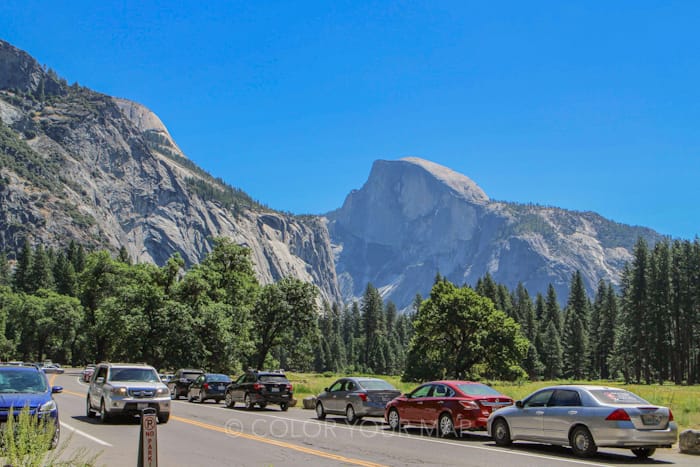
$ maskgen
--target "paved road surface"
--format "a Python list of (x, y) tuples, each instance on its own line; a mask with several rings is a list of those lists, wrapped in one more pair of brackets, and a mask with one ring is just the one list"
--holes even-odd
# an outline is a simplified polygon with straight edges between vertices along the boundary
[[(642, 465), (699, 466), (700, 458), (680, 454), (677, 448), (658, 450), (653, 459), (639, 462), (629, 450), (603, 449), (595, 458), (583, 460), (574, 457), (568, 448), (519, 443), (508, 449), (499, 448), (484, 434), (467, 435), (457, 439), (441, 439), (417, 429), (394, 434), (380, 419), (369, 419), (356, 426), (348, 426), (342, 418), (329, 417), (324, 421), (316, 420), (314, 412), (297, 408), (282, 413), (275, 405), (264, 410), (226, 409), (224, 405), (208, 402), (204, 404), (190, 403), (184, 400), (174, 401), (170, 421), (158, 427), (158, 459), (161, 466), (307, 466), (311, 465), (406, 466), (531, 466), (572, 467), (584, 465), (611, 466)], [(92, 455), (99, 453), (96, 464), (111, 466), (136, 466), (138, 452), (139, 426), (137, 419), (117, 421), (107, 424), (86, 417), (85, 408), (87, 385), (80, 381), (78, 371), (70, 371), (61, 375), (51, 375), (54, 384), (64, 386), (64, 392), (55, 396), (59, 405), (62, 428), (61, 444), (66, 446), (62, 456), (68, 457), (81, 450)]]

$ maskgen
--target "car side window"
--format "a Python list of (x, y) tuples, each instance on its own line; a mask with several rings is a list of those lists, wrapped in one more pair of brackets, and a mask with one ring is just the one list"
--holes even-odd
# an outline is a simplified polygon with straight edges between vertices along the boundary
[(246, 374), (242, 375), (236, 380), (236, 384), (241, 384), (245, 381), (246, 375), (244, 375)]
[(524, 407), (543, 407), (547, 406), (551, 398), (554, 391), (552, 390), (544, 390), (546, 391), (541, 391), (535, 394), (524, 402)]
[(415, 398), (428, 397), (431, 392), (432, 392), (433, 386), (431, 385), (424, 385), (415, 390), (411, 395), (411, 398)]
[(434, 387), (433, 393), (432, 397), (451, 397), (454, 395), (454, 391), (450, 388), (447, 386), (440, 384)]
[(100, 377), (104, 378), (106, 381), (107, 367), (100, 367), (96, 373), (95, 374), (95, 380)]
[(344, 383), (344, 381), (337, 381), (329, 388), (329, 392), (336, 392), (341, 391)]
[(353, 381), (349, 381), (346, 386), (346, 391), (354, 391), (356, 388), (356, 386), (354, 382)]
[(248, 374), (245, 380), (246, 382), (251, 383), (255, 383), (257, 379), (256, 380), (256, 375), (252, 373)]
[(581, 402), (580, 397), (578, 392), (573, 390), (556, 390), (549, 405), (552, 406), (581, 406)]

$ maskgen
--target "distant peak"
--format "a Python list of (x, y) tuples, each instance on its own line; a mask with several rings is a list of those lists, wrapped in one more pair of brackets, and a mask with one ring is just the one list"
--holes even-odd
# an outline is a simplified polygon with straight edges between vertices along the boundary
[(399, 160), (419, 166), (431, 174), (437, 179), (441, 181), (458, 193), (462, 194), (465, 198), (471, 201), (485, 203), (489, 201), (489, 198), (483, 190), (472, 180), (466, 176), (446, 167), (430, 161), (416, 157), (406, 157)]

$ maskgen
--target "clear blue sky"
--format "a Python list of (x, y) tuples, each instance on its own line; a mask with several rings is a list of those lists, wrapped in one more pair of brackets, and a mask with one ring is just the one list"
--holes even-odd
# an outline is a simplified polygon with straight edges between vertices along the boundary
[(491, 198), (595, 211), (618, 222), (647, 226), (670, 236), (691, 239), (700, 233), (700, 2), (650, 1), (406, 1), (402, 2), (326, 1), (57, 1), (3, 0), (0, 4), (0, 37), (23, 49), (67, 79), (107, 94), (137, 100), (159, 115), (185, 153), (200, 166), (273, 208), (298, 213), (323, 213), (341, 206), (347, 193), (364, 185), (374, 160), (417, 156), (445, 165), (472, 178)]

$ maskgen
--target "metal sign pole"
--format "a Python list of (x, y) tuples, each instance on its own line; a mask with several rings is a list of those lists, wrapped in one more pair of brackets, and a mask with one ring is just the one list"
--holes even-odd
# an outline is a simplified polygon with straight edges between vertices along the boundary
[(141, 411), (141, 426), (139, 444), (138, 460), (137, 467), (157, 467), (158, 463), (157, 446), (157, 410), (153, 408), (146, 408)]

